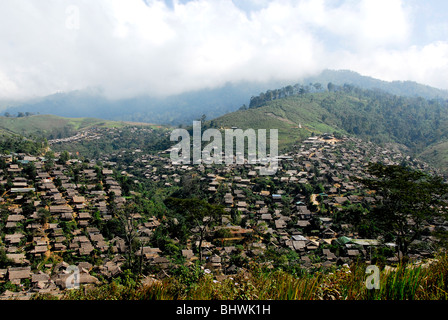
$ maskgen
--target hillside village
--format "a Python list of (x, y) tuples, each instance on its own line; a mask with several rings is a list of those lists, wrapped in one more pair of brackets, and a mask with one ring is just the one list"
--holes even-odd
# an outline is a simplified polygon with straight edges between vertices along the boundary
[[(350, 223), (341, 223), (338, 214), (350, 207), (372, 206), (378, 198), (364, 189), (351, 178), (364, 176), (367, 163), (380, 161), (386, 164), (399, 164), (405, 162), (420, 170), (431, 171), (428, 166), (396, 150), (392, 151), (355, 138), (342, 137), (338, 139), (328, 134), (311, 137), (279, 157), (280, 168), (274, 176), (259, 176), (258, 165), (175, 165), (171, 163), (168, 150), (148, 155), (137, 148), (101, 156), (94, 160), (69, 159), (61, 162), (57, 153), (52, 166), (47, 158), (25, 154), (2, 155), (4, 166), (0, 179), (3, 187), (1, 198), (1, 233), (0, 250), (4, 250), (9, 263), (8, 267), (0, 270), (0, 283), (7, 288), (1, 295), (2, 299), (28, 299), (37, 293), (61, 294), (66, 287), (70, 264), (79, 267), (81, 284), (94, 284), (111, 280), (121, 274), (127, 250), (126, 240), (104, 229), (104, 222), (113, 219), (118, 210), (131, 202), (138, 191), (124, 189), (117, 177), (125, 176), (135, 185), (149, 181), (158, 188), (185, 188), (184, 177), (194, 177), (200, 182), (200, 188), (209, 200), (223, 205), (228, 215), (222, 216), (220, 225), (208, 230), (207, 239), (202, 243), (205, 267), (219, 280), (245, 267), (237, 261), (261, 260), (267, 267), (276, 263), (262, 258), (266, 250), (295, 252), (298, 259), (288, 263), (295, 263), (307, 269), (323, 268), (348, 263), (354, 259), (371, 260), (373, 247), (386, 246), (394, 253), (393, 243), (381, 244), (380, 239), (367, 239), (358, 234)], [(157, 247), (146, 245), (159, 227), (169, 222), (169, 216), (133, 214), (132, 218), (138, 221), (138, 233), (141, 247), (135, 252), (153, 272), (145, 275), (143, 281), (156, 281), (169, 275), (171, 269), (176, 267), (169, 253)], [(190, 264), (199, 258), (196, 241), (192, 240), (184, 244), (178, 243), (185, 264)], [(433, 239), (429, 236), (416, 244), (412, 254), (413, 259), (431, 256), (430, 244)], [(447, 224), (442, 221), (428, 228), (448, 228)], [(393, 264), (398, 259), (391, 253), (386, 261)]]

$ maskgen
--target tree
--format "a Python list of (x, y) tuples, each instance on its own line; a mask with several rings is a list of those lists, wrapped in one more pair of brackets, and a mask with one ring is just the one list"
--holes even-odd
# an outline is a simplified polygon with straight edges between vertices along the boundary
[(374, 177), (370, 178), (357, 179), (370, 189), (375, 191), (380, 198), (379, 203), (374, 207), (370, 213), (372, 219), (376, 226), (386, 237), (390, 237), (395, 242), (398, 254), (401, 259), (408, 256), (410, 244), (415, 240), (419, 239), (424, 233), (428, 232), (427, 225), (438, 218), (446, 218), (448, 211), (447, 199), (448, 193), (448, 184), (444, 183), (442, 178), (437, 176), (431, 176), (423, 172), (399, 165), (391, 165), (387, 166), (379, 163), (370, 163), (367, 171)]
[(38, 218), (42, 225), (44, 225), (50, 221), (51, 217), (51, 213), (47, 210), (43, 208), (39, 208), (37, 212), (37, 214)]
[(70, 161), (70, 155), (68, 151), (64, 151), (60, 154), (59, 159), (59, 161), (61, 164), (65, 164), (69, 159)]
[(0, 268), (5, 268), (11, 265), (13, 265), (13, 261), (8, 258), (7, 255), (6, 250), (2, 248), (0, 248)]
[(290, 85), (289, 85), (285, 87), (285, 91), (287, 96), (292, 96), (294, 93), (294, 88)]
[(33, 181), (37, 176), (37, 170), (33, 162), (26, 163), (28, 164), (23, 165), (23, 171), (27, 176), (27, 178)]
[(200, 257), (200, 261), (202, 261), (202, 245), (207, 233), (220, 217), (225, 214), (225, 212), (222, 206), (208, 203), (207, 201), (196, 198), (184, 199), (169, 197), (165, 202), (168, 208), (175, 210), (180, 213), (185, 215), (185, 220), (189, 225), (194, 235), (198, 240), (198, 246)]
[(313, 87), (318, 91), (322, 90), (322, 84), (320, 83), (316, 83), (312, 85), (314, 86)]
[(127, 266), (135, 271), (139, 266), (135, 265), (136, 259), (135, 250), (136, 246), (136, 242), (138, 234), (138, 224), (134, 216), (136, 208), (135, 204), (127, 204), (121, 208), (117, 211), (116, 216), (119, 222), (119, 230), (124, 238), (126, 245), (126, 258)]
[(185, 198), (190, 197), (197, 197), (199, 198), (203, 196), (203, 192), (202, 191), (199, 177), (195, 175), (185, 174), (182, 176), (181, 183), (181, 188), (175, 192), (173, 193), (173, 197)]

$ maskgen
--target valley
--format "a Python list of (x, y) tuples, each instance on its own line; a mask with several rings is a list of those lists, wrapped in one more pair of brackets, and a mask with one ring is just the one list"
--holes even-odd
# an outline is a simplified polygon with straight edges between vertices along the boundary
[[(438, 258), (439, 249), (446, 246), (447, 221), (431, 211), (426, 219), (405, 215), (416, 222), (407, 224), (409, 239), (387, 229), (375, 215), (385, 204), (383, 191), (369, 186), (375, 176), (372, 163), (395, 171), (390, 178), (407, 168), (403, 176), (424, 173), (423, 179), (441, 178), (446, 188), (446, 168), (443, 161), (422, 161), (434, 155), (444, 159), (446, 131), (446, 102), (402, 97), (362, 89), (342, 87), (333, 91), (299, 92), (276, 98), (272, 95), (259, 103), (210, 120), (202, 119), (203, 128), (279, 129), (279, 167), (274, 175), (259, 175), (260, 164), (172, 164), (170, 157), (170, 134), (174, 127), (164, 125), (85, 118), (67, 118), (48, 115), (30, 115), (22, 117), (2, 117), (1, 188), (0, 299), (70, 298), (82, 292), (69, 290), (70, 268), (80, 271), (80, 285), (107, 289), (111, 285), (134, 286), (150, 289), (162, 285), (177, 291), (176, 298), (187, 299), (193, 283), (182, 282), (184, 276), (222, 284), (260, 267), (267, 274), (281, 270), (289, 275), (303, 276), (323, 273), (327, 275), (357, 263), (380, 265), (384, 268), (399, 267), (404, 259), (411, 265), (420, 265)], [(395, 118), (392, 109), (401, 116)]]
[[(367, 220), (355, 221), (353, 216), (372, 206), (378, 199), (365, 190), (352, 176), (365, 176), (368, 162), (380, 161), (387, 165), (406, 163), (416, 169), (430, 171), (430, 167), (403, 154), (393, 152), (355, 138), (327, 139), (306, 139), (292, 151), (281, 154), (280, 168), (275, 176), (259, 176), (255, 165), (172, 165), (164, 150), (149, 154), (133, 148), (115, 153), (103, 154), (97, 159), (82, 161), (67, 154), (54, 153), (54, 159), (24, 154), (3, 155), (3, 162), (2, 227), (5, 256), (9, 261), (9, 267), (2, 270), (3, 278), (14, 286), (29, 278), (29, 285), (17, 293), (9, 291), (3, 294), (3, 298), (29, 298), (37, 293), (63, 296), (67, 277), (66, 268), (73, 264), (83, 268), (81, 279), (82, 285), (106, 283), (117, 277), (132, 264), (138, 268), (143, 263), (143, 269), (132, 269), (137, 273), (159, 281), (163, 280), (162, 274), (170, 274), (178, 264), (191, 266), (198, 261), (198, 238), (188, 228), (187, 216), (166, 206), (166, 199), (173, 196), (185, 199), (196, 197), (208, 203), (222, 205), (222, 213), (211, 227), (207, 227), (202, 242), (201, 254), (205, 268), (219, 281), (236, 274), (254, 261), (274, 268), (285, 267), (282, 257), (287, 256), (290, 270), (305, 268), (311, 271), (347, 263), (356, 256), (367, 260), (387, 258), (388, 263), (397, 262), (392, 244), (386, 244), (389, 253), (385, 256), (376, 254), (383, 245), (372, 240), (379, 236), (366, 230)], [(416, 260), (431, 256), (429, 237), (425, 245), (416, 242), (410, 257)], [(121, 228), (123, 215), (132, 219), (136, 231), (132, 243), (128, 242), (129, 232)], [(433, 229), (444, 228), (444, 223), (431, 225)], [(60, 143), (74, 143), (69, 140)]]

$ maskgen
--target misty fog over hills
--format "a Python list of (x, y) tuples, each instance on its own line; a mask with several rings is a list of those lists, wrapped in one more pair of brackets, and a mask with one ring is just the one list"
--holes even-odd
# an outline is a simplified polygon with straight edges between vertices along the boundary
[[(285, 81), (229, 83), (222, 87), (211, 89), (204, 89), (161, 98), (141, 95), (130, 98), (112, 100), (105, 97), (100, 90), (90, 89), (60, 93), (28, 101), (16, 102), (14, 106), (6, 108), (3, 113), (7, 112), (13, 115), (19, 112), (30, 112), (36, 114), (50, 114), (67, 117), (92, 117), (110, 120), (132, 121), (174, 125), (188, 124), (204, 115), (210, 119), (238, 110), (243, 105), (249, 105), (251, 97), (267, 90), (277, 89), (289, 85), (300, 85), (305, 86), (319, 82), (325, 89), (330, 82), (336, 85), (350, 84), (365, 89), (378, 89), (392, 94), (413, 97), (418, 96), (431, 99), (435, 98), (448, 99), (448, 91), (439, 89), (409, 81), (398, 81), (388, 82), (361, 75), (355, 72), (344, 70), (337, 71), (331, 70), (325, 70), (321, 74), (292, 83)], [(13, 104), (11, 102), (5, 106)]]

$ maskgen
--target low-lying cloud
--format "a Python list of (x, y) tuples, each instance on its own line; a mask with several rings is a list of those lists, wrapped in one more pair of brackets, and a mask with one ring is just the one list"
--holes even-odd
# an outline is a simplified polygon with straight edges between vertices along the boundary
[(171, 1), (151, 0), (41, 0), (37, 1), (12, 0), (0, 2), (0, 98), (7, 99), (37, 96), (97, 86), (110, 98), (127, 97), (140, 94), (167, 95), (205, 88), (221, 86), (228, 82), (282, 80), (296, 81), (325, 69), (349, 69), (385, 80), (412, 80), (448, 90), (448, 42), (433, 37), (429, 43), (413, 42), (418, 27), (415, 23), (416, 8), (412, 3), (396, 0), (376, 1), (272, 0), (246, 0), (242, 1), (220, 0)]

